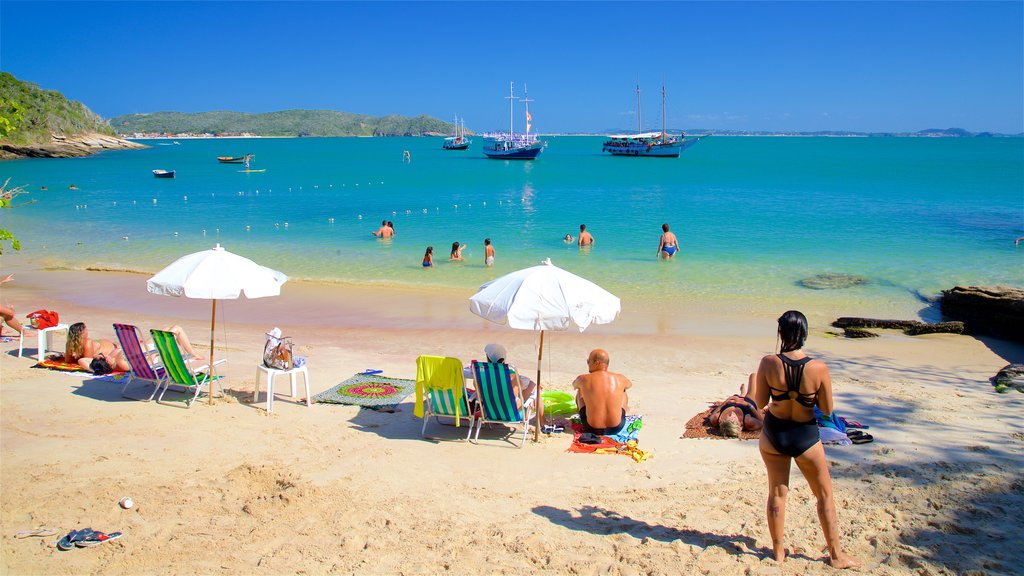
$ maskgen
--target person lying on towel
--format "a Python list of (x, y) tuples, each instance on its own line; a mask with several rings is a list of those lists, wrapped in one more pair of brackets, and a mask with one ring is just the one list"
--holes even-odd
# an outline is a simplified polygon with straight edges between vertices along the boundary
[(762, 420), (763, 416), (762, 411), (757, 410), (755, 402), (750, 397), (753, 391), (756, 373), (749, 374), (748, 383), (741, 386), (739, 395), (733, 395), (713, 408), (710, 417), (710, 422), (713, 427), (719, 427), (725, 437), (738, 438), (741, 431), (753, 431), (760, 430), (763, 424)]
[(608, 371), (609, 355), (604, 349), (594, 349), (587, 358), (588, 373), (579, 375), (572, 384), (576, 392), (576, 402), (584, 432), (600, 435), (614, 435), (621, 431), (625, 423), (628, 406), (628, 390), (633, 385), (624, 375)]

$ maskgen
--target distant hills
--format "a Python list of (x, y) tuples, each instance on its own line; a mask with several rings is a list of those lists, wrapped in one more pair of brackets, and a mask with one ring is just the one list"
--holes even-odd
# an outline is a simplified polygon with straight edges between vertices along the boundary
[(120, 135), (147, 134), (179, 134), (247, 135), (287, 137), (376, 136), (415, 136), (451, 134), (455, 125), (424, 115), (413, 117), (390, 115), (378, 117), (327, 110), (287, 110), (283, 111), (256, 114), (227, 111), (218, 111), (194, 113), (168, 112), (123, 115), (110, 119), (110, 124)]

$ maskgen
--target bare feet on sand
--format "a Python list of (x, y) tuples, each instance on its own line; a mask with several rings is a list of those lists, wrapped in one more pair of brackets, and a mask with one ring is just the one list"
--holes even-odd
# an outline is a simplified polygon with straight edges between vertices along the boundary
[(840, 552), (834, 557), (829, 557), (828, 563), (834, 568), (841, 569), (845, 569), (859, 566), (860, 562), (854, 558), (844, 553)]

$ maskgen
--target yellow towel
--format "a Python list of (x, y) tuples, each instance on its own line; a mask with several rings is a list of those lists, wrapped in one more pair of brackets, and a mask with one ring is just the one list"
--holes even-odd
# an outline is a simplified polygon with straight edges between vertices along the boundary
[(416, 401), (414, 408), (414, 416), (424, 417), (423, 401), (426, 395), (427, 388), (442, 390), (451, 389), (455, 401), (456, 419), (456, 426), (459, 426), (460, 412), (465, 381), (463, 374), (463, 367), (461, 361), (456, 358), (424, 355), (417, 358)]

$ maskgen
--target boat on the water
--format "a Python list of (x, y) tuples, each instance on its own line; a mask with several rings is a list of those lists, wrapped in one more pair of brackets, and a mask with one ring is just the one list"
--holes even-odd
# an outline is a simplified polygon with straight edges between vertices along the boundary
[(155, 169), (151, 171), (156, 178), (175, 178), (175, 171), (173, 170), (168, 171), (168, 170)]
[(486, 143), (482, 149), (487, 158), (500, 159), (533, 160), (540, 155), (547, 143), (539, 140), (536, 134), (530, 134), (532, 118), (529, 112), (528, 105), (529, 100), (525, 89), (522, 101), (525, 106), (526, 129), (524, 134), (515, 134), (514, 129), (514, 101), (518, 98), (514, 96), (513, 83), (510, 81), (510, 96), (506, 97), (510, 100), (510, 129), (508, 133), (493, 133), (484, 135)]
[(230, 163), (239, 164), (244, 163), (246, 156), (232, 157), (234, 156), (221, 156), (216, 159), (221, 163)]
[(466, 137), (465, 132), (464, 119), (461, 123), (457, 116), (455, 119), (455, 134), (444, 138), (443, 148), (447, 150), (467, 150), (472, 142), (472, 140)]
[(637, 85), (637, 109), (638, 125), (636, 134), (625, 134), (609, 135), (607, 140), (603, 143), (602, 151), (619, 156), (637, 156), (677, 158), (682, 151), (696, 143), (705, 136), (687, 138), (684, 132), (677, 136), (668, 134), (665, 125), (665, 89), (663, 84), (662, 89), (662, 112), (663, 126), (661, 132), (642, 132), (642, 119), (640, 111), (640, 89)]

